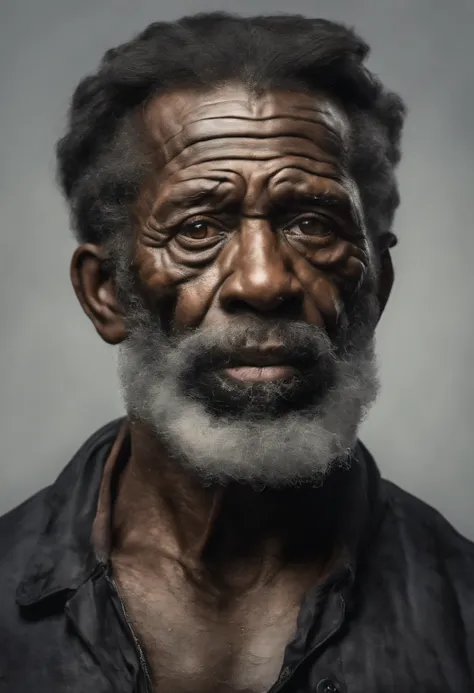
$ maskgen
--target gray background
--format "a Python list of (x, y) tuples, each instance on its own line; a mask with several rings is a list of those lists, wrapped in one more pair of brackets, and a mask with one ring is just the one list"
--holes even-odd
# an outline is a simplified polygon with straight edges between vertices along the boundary
[(473, 416), (474, 390), (473, 271), (474, 245), (473, 214), (474, 106), (473, 61), (474, 0), (305, 0), (233, 0), (207, 2), (196, 0), (2, 0), (0, 8), (0, 190), (2, 231), (0, 239), (0, 438), (0, 512), (6, 511), (39, 488), (51, 482), (83, 440), (106, 421), (123, 413), (115, 377), (115, 350), (101, 343), (77, 304), (67, 275), (73, 245), (64, 204), (54, 185), (54, 143), (62, 131), (68, 101), (79, 79), (95, 67), (104, 50), (131, 37), (151, 21), (172, 19), (198, 10), (233, 9), (245, 14), (287, 10), (344, 21), (357, 29), (373, 48), (369, 65), (390, 87), (400, 92), (410, 108), (404, 139), (404, 156), (400, 171), (402, 203), (395, 225), (401, 242), (394, 252), (396, 285), (378, 332), (383, 391), (360, 435), (375, 455), (384, 475), (436, 507), (463, 533), (474, 539), (474, 425)]

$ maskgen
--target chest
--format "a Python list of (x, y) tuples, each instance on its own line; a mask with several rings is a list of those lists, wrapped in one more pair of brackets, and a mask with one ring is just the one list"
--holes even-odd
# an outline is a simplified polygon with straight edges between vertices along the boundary
[(203, 594), (198, 586), (190, 584), (177, 570), (169, 569), (157, 574), (140, 571), (139, 575), (132, 568), (118, 564), (114, 565), (114, 575), (136, 635), (146, 654), (151, 673), (155, 691), (170, 693), (266, 693), (276, 681), (281, 669), (286, 646), (293, 637), (302, 597), (314, 576), (289, 573), (279, 576), (265, 585), (248, 590), (238, 597), (217, 599)]

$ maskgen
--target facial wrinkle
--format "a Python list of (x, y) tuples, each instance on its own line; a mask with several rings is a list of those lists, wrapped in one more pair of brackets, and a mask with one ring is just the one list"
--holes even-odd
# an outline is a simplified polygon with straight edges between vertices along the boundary
[[(297, 126), (303, 123), (309, 124), (313, 127), (317, 126), (324, 129), (334, 140), (340, 140), (340, 134), (328, 126), (323, 120), (283, 117), (278, 114), (270, 118), (255, 119), (251, 118), (236, 118), (224, 117), (204, 118), (183, 126), (180, 131), (161, 142), (166, 147), (176, 140), (176, 146), (181, 147), (184, 140), (187, 146), (200, 141), (226, 136), (230, 137), (247, 136), (261, 138), (283, 136), (299, 136), (309, 140), (314, 144), (314, 138), (304, 132), (309, 129)], [(277, 129), (274, 124), (278, 121), (282, 121), (277, 132), (272, 133)], [(269, 126), (265, 129), (265, 123)]]
[(209, 142), (203, 144), (193, 145), (183, 150), (173, 158), (169, 158), (164, 171), (174, 172), (180, 169), (219, 161), (268, 161), (286, 157), (293, 157), (298, 160), (311, 161), (317, 165), (330, 167), (336, 172), (340, 171), (336, 160), (327, 157), (319, 150), (313, 151), (301, 147), (301, 142), (290, 139), (275, 141), (272, 147), (266, 147), (263, 140), (256, 140), (257, 146), (252, 144), (252, 137), (239, 141), (213, 141), (213, 147), (209, 146)]
[[(235, 198), (238, 188), (232, 180), (222, 177), (218, 179), (214, 176), (202, 175), (192, 179), (192, 183), (179, 181), (173, 185), (168, 186), (164, 194), (159, 194), (158, 198), (153, 206), (151, 216), (156, 222), (165, 226), (172, 224), (174, 219), (183, 218), (201, 209), (218, 210), (230, 202), (230, 198)], [(212, 185), (207, 184), (212, 181)]]
[[(323, 106), (318, 102), (315, 95), (307, 96), (298, 94), (298, 106), (288, 108), (288, 94), (277, 92), (251, 100), (247, 99), (238, 100), (225, 98), (226, 88), (221, 88), (222, 100), (214, 98), (208, 100), (197, 92), (162, 95), (148, 105), (145, 117), (148, 128), (162, 147), (168, 148), (171, 143), (178, 148), (187, 145), (186, 138), (190, 137), (192, 141), (201, 137), (214, 136), (226, 130), (247, 135), (250, 125), (256, 127), (260, 136), (263, 129), (271, 134), (279, 129), (301, 132), (314, 130), (315, 126), (326, 130), (326, 139), (338, 142), (339, 147), (346, 139), (348, 127), (344, 115), (322, 96)], [(193, 104), (191, 108), (183, 108), (189, 101), (189, 95)], [(155, 103), (160, 103), (160, 109), (154, 109)], [(310, 118), (303, 117), (305, 112), (309, 113)], [(177, 123), (183, 124), (176, 130)], [(242, 93), (246, 95), (245, 89), (241, 88)], [(155, 114), (161, 114), (158, 119)], [(277, 121), (281, 121), (280, 128)]]
[[(291, 118), (293, 114), (301, 117), (302, 113), (308, 112), (312, 116), (316, 115), (334, 124), (336, 131), (349, 129), (345, 115), (322, 93), (305, 94), (301, 92), (290, 92), (280, 89), (274, 89), (258, 96), (251, 95), (243, 85), (236, 84), (225, 87), (220, 87), (209, 92), (193, 90), (184, 90), (178, 93), (161, 95), (149, 103), (145, 113), (146, 119), (152, 122), (153, 110), (156, 101), (160, 102), (161, 109), (167, 116), (166, 112), (172, 110), (176, 117), (170, 120), (166, 117), (167, 122), (181, 122), (185, 124), (190, 122), (204, 110), (204, 118), (219, 118), (228, 116), (250, 118), (257, 120), (272, 118), (277, 107), (284, 116)], [(297, 106), (288, 105), (288, 97), (294, 97), (298, 102)], [(229, 92), (241, 92), (242, 98), (229, 97)], [(216, 99), (216, 91), (220, 97)], [(207, 115), (212, 111), (212, 116)]]
[[(303, 197), (321, 198), (331, 196), (335, 204), (335, 212), (349, 211), (352, 201), (343, 181), (334, 181), (330, 178), (324, 186), (322, 179), (329, 177), (324, 175), (319, 175), (313, 171), (303, 170), (298, 167), (290, 165), (284, 165), (269, 174), (266, 183), (269, 197), (277, 206), (280, 200), (290, 201), (293, 199), (296, 203), (300, 203)], [(318, 202), (314, 200), (316, 208)]]

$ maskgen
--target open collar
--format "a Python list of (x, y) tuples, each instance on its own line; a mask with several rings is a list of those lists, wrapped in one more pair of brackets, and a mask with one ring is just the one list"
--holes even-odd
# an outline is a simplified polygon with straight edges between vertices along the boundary
[(47, 492), (44, 502), (43, 524), (36, 547), (28, 563), (23, 577), (17, 589), (16, 600), (20, 606), (30, 606), (65, 591), (75, 590), (91, 576), (97, 567), (98, 561), (91, 539), (92, 525), (96, 514), (98, 497), (104, 466), (125, 418), (112, 421), (97, 431), (84, 443)]
[[(93, 538), (98, 523), (103, 522), (105, 530), (110, 518), (99, 518), (97, 514), (98, 503), (106, 463), (113, 453), (114, 444), (120, 448), (117, 452), (119, 472), (130, 456), (130, 438), (127, 418), (123, 417), (112, 421), (97, 431), (86, 441), (47, 492), (45, 499), (43, 525), (38, 542), (17, 590), (17, 603), (24, 607), (33, 605), (62, 592), (75, 591), (90, 578), (98, 568), (106, 563), (108, 550), (106, 545), (99, 552)], [(353, 582), (359, 555), (363, 550), (380, 519), (382, 504), (380, 493), (380, 473), (372, 457), (365, 447), (358, 441), (354, 449), (350, 470), (336, 470), (328, 481), (335, 490), (342, 487), (346, 500), (342, 502), (340, 507), (346, 515), (347, 543), (347, 559), (341, 569), (335, 570), (334, 579), (342, 572), (349, 573)]]

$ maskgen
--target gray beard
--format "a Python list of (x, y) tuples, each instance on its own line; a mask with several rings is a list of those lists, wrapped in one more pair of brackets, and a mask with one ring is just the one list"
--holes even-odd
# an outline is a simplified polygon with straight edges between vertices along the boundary
[(168, 338), (154, 317), (140, 305), (129, 316), (128, 337), (118, 348), (118, 372), (122, 394), (129, 417), (147, 425), (164, 444), (177, 463), (197, 473), (204, 483), (226, 484), (234, 480), (257, 487), (269, 486), (274, 487), (292, 486), (303, 482), (318, 485), (337, 467), (348, 467), (359, 427), (376, 398), (379, 388), (374, 333), (376, 307), (366, 298), (363, 320), (346, 321), (345, 331), (341, 335), (338, 349), (334, 350), (326, 333), (320, 328), (305, 325), (332, 368), (332, 383), (301, 409), (278, 414), (261, 415), (253, 420), (238, 413), (218, 415), (210, 410), (203, 399), (189, 394), (183, 386), (183, 375), (192, 360), (211, 344), (232, 345), (233, 329), (239, 338), (245, 339), (245, 328), (236, 320), (224, 329), (198, 329), (178, 341)]

